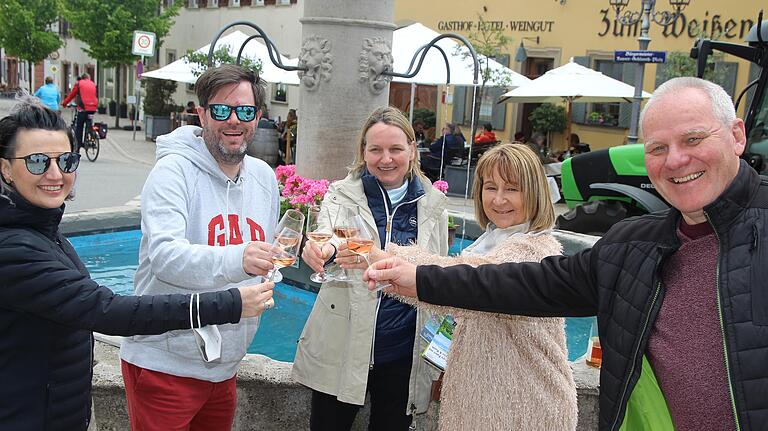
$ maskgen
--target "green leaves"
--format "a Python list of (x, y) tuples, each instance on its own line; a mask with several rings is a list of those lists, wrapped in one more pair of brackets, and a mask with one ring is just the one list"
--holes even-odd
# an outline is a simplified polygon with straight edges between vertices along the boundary
[(26, 0), (22, 3), (18, 0), (0, 0), (0, 45), (4, 47), (8, 54), (33, 63), (40, 62), (63, 45), (57, 34), (51, 31), (50, 26), (58, 20), (58, 4), (56, 0)]
[[(203, 73), (208, 67), (208, 57), (207, 53), (196, 52), (191, 49), (186, 51), (185, 59), (185, 63), (193, 65), (192, 74), (197, 77)], [(214, 51), (213, 56), (213, 63), (214, 67), (224, 64), (235, 64), (237, 59), (229, 53), (229, 46), (223, 45)], [(256, 60), (243, 56), (241, 58), (241, 66), (251, 70), (260, 75), (262, 67), (261, 59)]]
[(533, 111), (528, 118), (534, 130), (547, 134), (551, 132), (562, 132), (566, 127), (566, 112), (564, 107), (546, 103), (544, 103)]
[(183, 2), (179, 1), (159, 12), (161, 0), (62, 0), (63, 8), (62, 14), (70, 23), (70, 31), (75, 38), (89, 45), (85, 50), (90, 56), (99, 61), (106, 67), (131, 64), (137, 59), (131, 52), (133, 31), (138, 30), (154, 32), (158, 39), (158, 44), (168, 33)]

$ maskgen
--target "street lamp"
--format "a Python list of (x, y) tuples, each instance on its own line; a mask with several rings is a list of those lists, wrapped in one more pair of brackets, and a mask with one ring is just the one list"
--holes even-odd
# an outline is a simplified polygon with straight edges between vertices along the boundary
[[(669, 25), (676, 21), (684, 9), (689, 4), (691, 0), (668, 0), (672, 11), (656, 11), (656, 0), (642, 0), (642, 11), (636, 11), (626, 10), (630, 0), (609, 0), (609, 4), (616, 10), (616, 19), (622, 24), (630, 26), (640, 22), (639, 50), (646, 50), (651, 40), (648, 33), (652, 21), (663, 27)], [(644, 74), (644, 63), (640, 62), (636, 65), (635, 80), (635, 91), (633, 99), (630, 128), (628, 139), (628, 143), (637, 143), (638, 126)]]

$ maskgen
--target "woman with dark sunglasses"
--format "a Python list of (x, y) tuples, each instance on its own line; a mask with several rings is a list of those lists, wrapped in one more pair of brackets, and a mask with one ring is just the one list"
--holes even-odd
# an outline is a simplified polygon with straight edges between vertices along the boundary
[(58, 232), (65, 201), (71, 192), (80, 156), (72, 151), (74, 140), (64, 121), (57, 113), (28, 97), (23, 97), (9, 115), (0, 121), (0, 331), (0, 430), (86, 430), (90, 421), (93, 331), (116, 335), (158, 334), (166, 331), (212, 324), (237, 323), (241, 318), (257, 316), (271, 306), (272, 282), (210, 293), (145, 296), (119, 296), (93, 281), (69, 242)]

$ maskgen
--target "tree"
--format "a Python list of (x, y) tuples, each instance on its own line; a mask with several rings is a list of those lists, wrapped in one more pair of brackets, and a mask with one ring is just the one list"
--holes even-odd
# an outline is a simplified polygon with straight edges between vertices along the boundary
[(528, 118), (533, 129), (546, 135), (547, 137), (547, 151), (549, 150), (552, 141), (551, 136), (551, 132), (562, 132), (567, 126), (566, 111), (563, 106), (558, 106), (548, 103), (544, 103), (531, 112)]
[[(171, 7), (161, 8), (161, 0), (63, 0), (64, 8), (63, 14), (70, 23), (70, 31), (74, 37), (87, 44), (86, 52), (92, 57), (100, 62), (103, 67), (115, 67), (115, 95), (120, 95), (120, 68), (133, 63), (137, 59), (132, 53), (133, 32), (137, 30), (153, 32), (157, 37), (157, 46), (161, 45), (161, 40), (168, 34), (174, 22), (173, 17), (177, 15), (183, 2), (177, 1)], [(119, 115), (115, 116), (115, 127), (119, 127)]]
[(142, 80), (142, 84), (146, 89), (146, 96), (143, 101), (144, 111), (146, 115), (161, 116), (168, 116), (176, 109), (172, 97), (177, 87), (177, 83), (173, 81), (150, 78)]
[(32, 73), (32, 65), (42, 61), (50, 54), (62, 46), (62, 42), (58, 35), (50, 30), (50, 26), (58, 20), (58, 0), (24, 0), (23, 4), (18, 0), (0, 0), (0, 46), (4, 47), (8, 54), (28, 62), (29, 86), (29, 91), (33, 92)]
[[(472, 44), (477, 54), (481, 55), (478, 59), (480, 66), (480, 86), (476, 94), (473, 113), (475, 121), (471, 136), (475, 136), (479, 123), (479, 116), (481, 103), (484, 99), (489, 86), (498, 87), (509, 87), (512, 77), (508, 71), (491, 69), (488, 59), (495, 59), (509, 52), (513, 39), (505, 35), (502, 29), (487, 22), (484, 15), (478, 13), (478, 20), (476, 30), (470, 31), (467, 38)], [(459, 46), (454, 54), (467, 58), (471, 56), (468, 50)]]
[[(193, 65), (192, 74), (197, 77), (203, 73), (208, 67), (208, 54), (194, 51), (192, 49), (188, 49), (184, 58), (186, 63)], [(223, 64), (235, 64), (237, 59), (229, 53), (229, 45), (224, 45), (215, 50), (213, 54), (213, 66), (217, 67)], [(241, 65), (246, 68), (251, 70), (257, 74), (261, 73), (262, 65), (261, 60), (242, 56), (241, 59)]]
[[(697, 72), (696, 60), (690, 57), (689, 53), (677, 51), (673, 51), (668, 53), (666, 62), (663, 67), (661, 73), (661, 81), (664, 82), (675, 77), (690, 76), (696, 76)], [(717, 67), (717, 62), (722, 61), (724, 57), (724, 53), (715, 53), (707, 57), (707, 61), (704, 78), (722, 86), (726, 78), (726, 70)]]
[[(666, 63), (657, 67), (661, 67), (661, 83), (676, 77), (691, 76), (697, 76), (697, 60), (691, 58), (688, 52), (674, 51), (668, 53)], [(724, 60), (724, 53), (720, 52), (713, 52), (713, 54), (707, 57), (706, 67), (703, 78), (722, 86), (726, 80), (726, 72), (724, 69), (717, 67), (717, 63)], [(722, 35), (720, 32), (714, 31), (710, 34), (702, 30), (697, 34), (697, 39), (706, 38), (714, 40), (719, 40)]]

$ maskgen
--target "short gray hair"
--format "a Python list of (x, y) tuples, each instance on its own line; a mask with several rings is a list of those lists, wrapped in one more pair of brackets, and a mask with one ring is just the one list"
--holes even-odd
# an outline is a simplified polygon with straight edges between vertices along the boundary
[(643, 134), (642, 127), (645, 115), (652, 105), (658, 100), (670, 94), (676, 93), (686, 89), (697, 89), (705, 93), (711, 101), (711, 108), (713, 116), (719, 120), (724, 126), (729, 127), (736, 118), (735, 108), (732, 99), (722, 87), (714, 83), (700, 78), (692, 77), (676, 77), (665, 82), (655, 90), (641, 112), (639, 120), (640, 126), (640, 133)]

